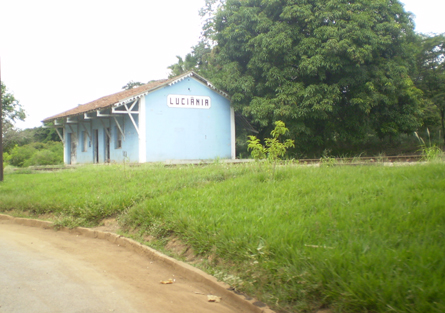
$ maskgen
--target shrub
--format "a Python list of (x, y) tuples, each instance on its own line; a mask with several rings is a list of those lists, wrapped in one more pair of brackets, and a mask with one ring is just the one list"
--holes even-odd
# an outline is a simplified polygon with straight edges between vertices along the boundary
[(420, 144), (420, 150), (422, 154), (425, 161), (439, 161), (443, 158), (443, 153), (441, 149), (436, 144), (432, 144), (431, 141), (431, 136), (428, 128), (427, 127), (428, 143), (426, 143), (424, 139), (419, 136), (417, 132), (414, 133), (418, 140)]
[(288, 139), (283, 142), (280, 141), (280, 136), (284, 135), (290, 131), (285, 127), (285, 123), (281, 121), (276, 121), (275, 124), (276, 125), (275, 129), (271, 131), (272, 138), (265, 138), (265, 147), (261, 144), (259, 139), (254, 136), (249, 136), (248, 145), (248, 150), (251, 150), (252, 157), (256, 160), (262, 159), (266, 159), (269, 163), (273, 164), (272, 179), (275, 175), (275, 170), (277, 161), (285, 154), (288, 148), (295, 147), (294, 140)]
[(10, 153), (10, 157), (9, 164), (13, 166), (19, 167), (23, 167), (26, 160), (30, 158), (32, 158), (31, 157), (35, 150), (31, 145), (27, 145), (19, 147), (18, 145), (15, 145), (13, 149), (11, 149)]
[(8, 159), (4, 161), (10, 163), (10, 165), (18, 167), (23, 167), (39, 165), (54, 165), (63, 163), (63, 144), (60, 142), (51, 142), (43, 143), (37, 142), (21, 146), (17, 146), (17, 145), (13, 148), (8, 156)]

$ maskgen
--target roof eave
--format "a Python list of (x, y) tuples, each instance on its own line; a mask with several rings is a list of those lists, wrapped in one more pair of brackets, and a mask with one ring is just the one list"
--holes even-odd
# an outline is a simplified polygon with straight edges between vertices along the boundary
[(199, 75), (193, 71), (190, 71), (179, 76), (171, 81), (167, 81), (159, 85), (127, 98), (121, 100), (100, 108), (97, 108), (77, 113), (70, 114), (63, 116), (57, 116), (63, 114), (63, 113), (42, 120), (42, 123), (49, 123), (59, 119), (63, 119), (71, 117), (79, 116), (90, 113), (108, 109), (114, 107), (120, 106), (135, 100), (144, 96), (159, 89), (163, 88), (167, 86), (171, 86), (189, 77), (192, 77), (200, 81), (213, 90), (229, 100), (230, 100), (230, 96), (223, 91), (218, 89), (211, 84), (208, 80)]

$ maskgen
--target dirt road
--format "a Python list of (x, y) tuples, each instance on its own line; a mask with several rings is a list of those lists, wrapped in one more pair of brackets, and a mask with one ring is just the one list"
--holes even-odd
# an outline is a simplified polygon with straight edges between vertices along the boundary
[[(9, 221), (0, 220), (0, 313), (21, 312), (65, 312), (138, 312), (183, 313), (210, 312), (223, 313), (244, 311), (222, 300), (220, 303), (207, 302), (207, 295), (216, 293), (203, 284), (182, 277), (177, 271), (157, 260), (148, 258), (106, 241), (47, 229), (17, 225)], [(164, 285), (159, 281), (173, 279), (175, 283)]]

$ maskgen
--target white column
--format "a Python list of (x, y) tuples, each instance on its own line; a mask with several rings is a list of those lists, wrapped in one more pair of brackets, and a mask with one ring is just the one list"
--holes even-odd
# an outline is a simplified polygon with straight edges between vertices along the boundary
[(146, 148), (147, 144), (146, 139), (146, 103), (145, 98), (145, 94), (139, 101), (139, 112), (138, 116), (139, 136), (139, 163), (145, 163), (146, 161)]
[(63, 140), (64, 152), (63, 154), (64, 164), (67, 164), (67, 154), (68, 150), (67, 143), (67, 127), (66, 124), (63, 128), (63, 134), (62, 132)]
[(234, 159), (236, 158), (236, 146), (235, 125), (235, 113), (233, 107), (230, 108), (231, 132), (231, 158)]

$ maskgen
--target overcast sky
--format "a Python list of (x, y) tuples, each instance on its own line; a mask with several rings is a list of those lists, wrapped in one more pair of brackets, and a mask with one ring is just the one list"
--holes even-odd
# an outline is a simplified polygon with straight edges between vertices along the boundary
[[(205, 0), (74, 0), (0, 0), (0, 41), (1, 79), (24, 107), (28, 116), (25, 121), (16, 124), (20, 129), (41, 126), (41, 120), (45, 118), (118, 91), (130, 80), (144, 82), (168, 77), (167, 67), (176, 62), (176, 55), (185, 56), (198, 41), (201, 30), (201, 20), (198, 14), (199, 9), (203, 6)], [(406, 9), (415, 15), (416, 31), (424, 33), (445, 33), (445, 24), (442, 19), (445, 8), (445, 0), (402, 0)]]

